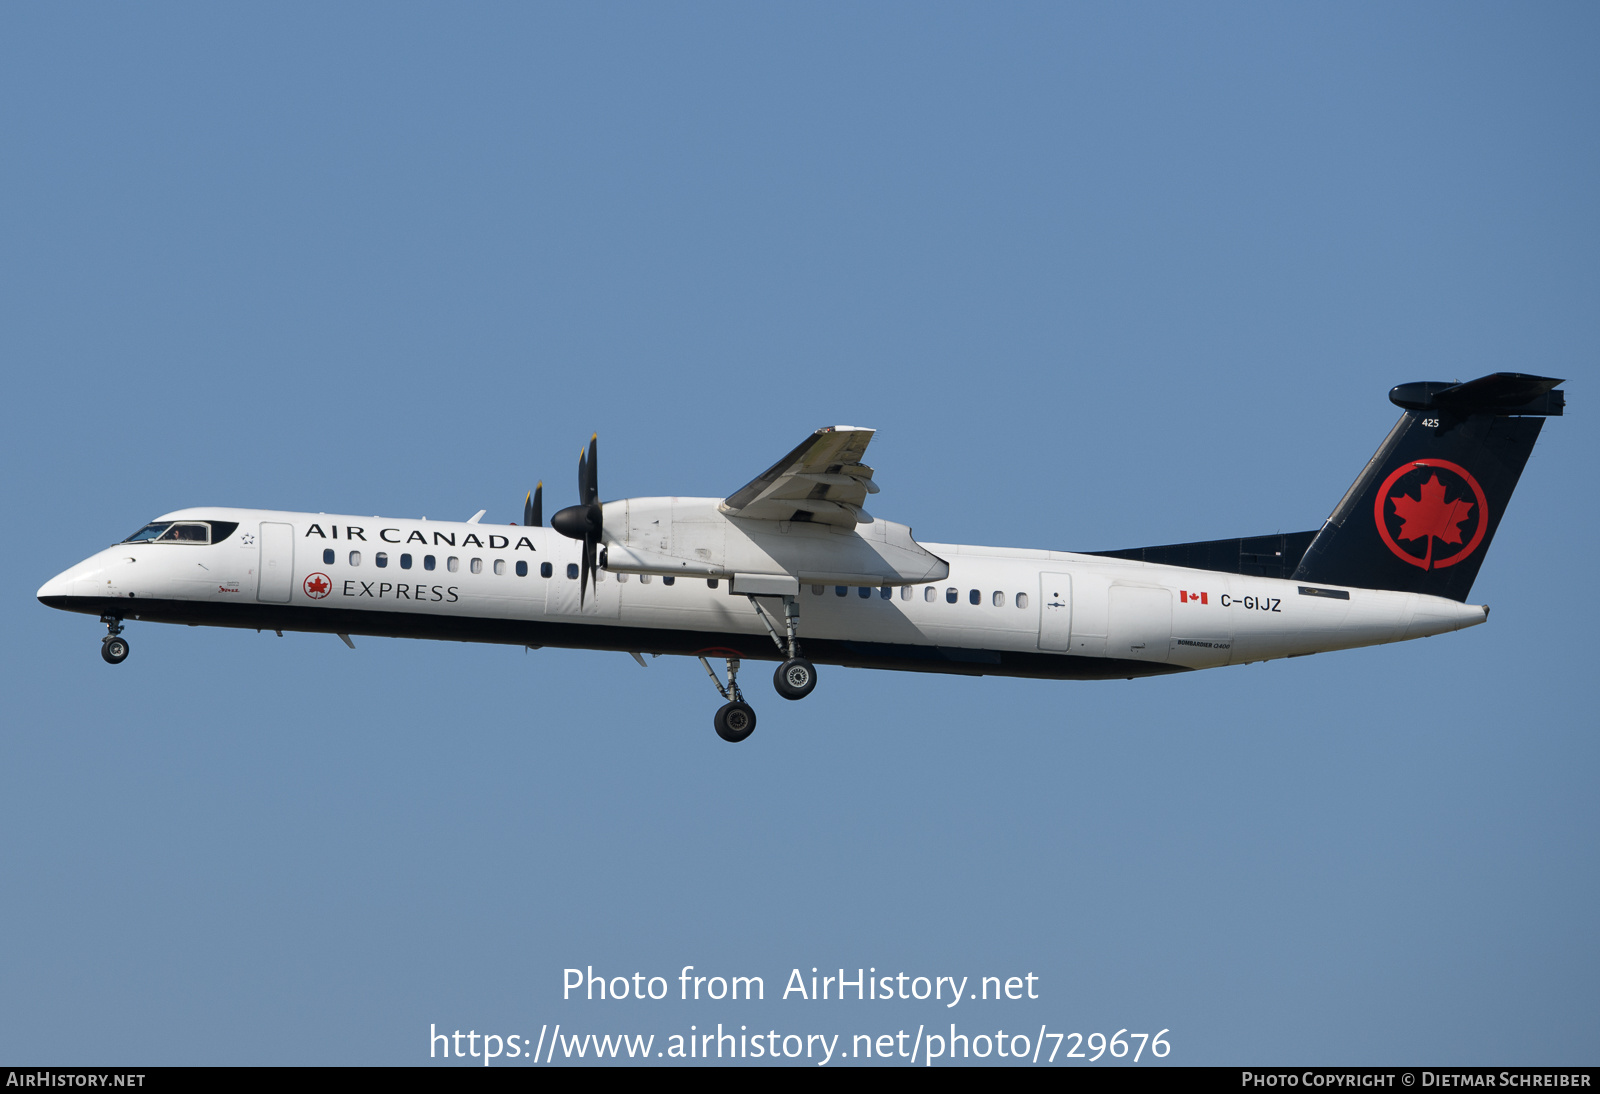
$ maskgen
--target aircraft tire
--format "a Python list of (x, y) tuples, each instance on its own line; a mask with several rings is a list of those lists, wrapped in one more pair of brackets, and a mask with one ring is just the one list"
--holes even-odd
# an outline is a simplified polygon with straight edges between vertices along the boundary
[(119, 636), (109, 636), (103, 640), (101, 655), (106, 662), (114, 665), (119, 664), (127, 658), (130, 650), (128, 642)]
[(738, 701), (734, 701), (726, 704), (717, 711), (714, 720), (715, 729), (719, 737), (731, 743), (741, 742), (750, 736), (756, 725), (756, 714), (748, 704)]
[(788, 700), (801, 700), (813, 691), (817, 682), (816, 670), (812, 663), (802, 658), (794, 658), (779, 665), (774, 676), (774, 685), (779, 695)]

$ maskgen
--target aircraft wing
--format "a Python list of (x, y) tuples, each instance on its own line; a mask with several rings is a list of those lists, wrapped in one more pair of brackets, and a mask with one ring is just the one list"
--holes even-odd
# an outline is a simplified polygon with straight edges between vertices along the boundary
[(766, 471), (726, 499), (719, 508), (728, 516), (775, 521), (806, 521), (852, 528), (858, 523), (870, 523), (874, 519), (861, 508), (868, 493), (875, 494), (880, 489), (873, 481), (874, 470), (860, 462), (875, 430), (842, 425), (820, 428)]

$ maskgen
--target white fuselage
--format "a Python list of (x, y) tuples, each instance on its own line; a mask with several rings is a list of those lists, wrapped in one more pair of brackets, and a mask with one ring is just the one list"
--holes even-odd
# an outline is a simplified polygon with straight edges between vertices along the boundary
[[(159, 519), (238, 522), (238, 529), (218, 544), (122, 543), (98, 553), (50, 580), (37, 595), (52, 606), (123, 618), (335, 633), (423, 637), (665, 653), (719, 653), (782, 660), (767, 624), (783, 634), (783, 606), (779, 598), (737, 595), (725, 577), (601, 572), (579, 606), (580, 545), (546, 528), (207, 507), (180, 511)], [(1414, 593), (1327, 587), (1064, 552), (924, 543), (919, 546), (948, 565), (947, 577), (913, 584), (842, 584), (806, 581), (798, 587), (799, 635), (808, 656), (819, 662), (983, 674), (1073, 677), (1127, 676), (1243, 663), (1424, 637), (1485, 622), (1487, 608)]]

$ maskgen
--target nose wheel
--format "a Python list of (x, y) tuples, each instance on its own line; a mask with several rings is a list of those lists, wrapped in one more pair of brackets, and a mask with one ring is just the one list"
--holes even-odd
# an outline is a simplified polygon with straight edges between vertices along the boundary
[(120, 617), (104, 616), (101, 621), (107, 625), (108, 633), (102, 640), (101, 657), (109, 664), (119, 664), (126, 659), (130, 651), (129, 643), (120, 636), (123, 629)]
[(719, 737), (731, 743), (741, 742), (750, 736), (756, 725), (756, 713), (744, 700), (737, 684), (737, 674), (740, 663), (739, 659), (730, 657), (726, 660), (729, 682), (725, 688), (705, 657), (700, 655), (699, 659), (715, 687), (727, 702), (714, 715), (714, 728)]

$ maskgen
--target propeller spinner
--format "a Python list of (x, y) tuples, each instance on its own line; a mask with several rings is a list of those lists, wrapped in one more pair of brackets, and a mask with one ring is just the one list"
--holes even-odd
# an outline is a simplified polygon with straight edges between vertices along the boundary
[(597, 557), (603, 526), (603, 511), (599, 501), (597, 481), (597, 434), (592, 437), (586, 453), (580, 449), (578, 479), (580, 504), (561, 509), (552, 516), (551, 527), (562, 535), (583, 543), (580, 591), (580, 607), (583, 605), (590, 576), (597, 568)]

